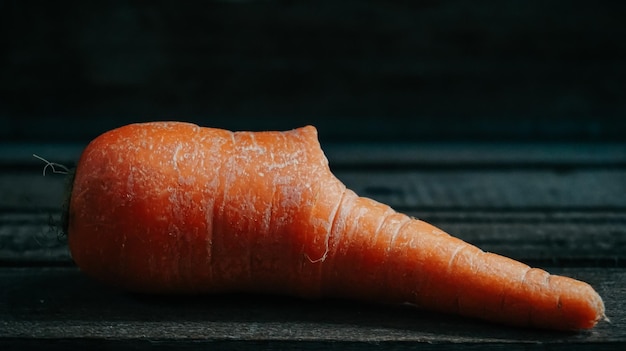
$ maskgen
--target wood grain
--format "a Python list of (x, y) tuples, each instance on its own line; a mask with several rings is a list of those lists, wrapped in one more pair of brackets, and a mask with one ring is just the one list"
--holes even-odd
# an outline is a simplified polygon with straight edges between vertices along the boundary
[(89, 340), (130, 341), (172, 342), (189, 347), (197, 343), (245, 342), (314, 341), (324, 345), (329, 342), (348, 345), (359, 343), (371, 347), (389, 342), (390, 346), (429, 345), (435, 349), (460, 348), (464, 346), (488, 346), (509, 343), (515, 346), (557, 346), (563, 343), (590, 347), (607, 343), (623, 342), (626, 325), (623, 295), (626, 291), (626, 271), (622, 269), (554, 269), (555, 273), (569, 275), (588, 281), (596, 287), (605, 300), (611, 323), (602, 322), (594, 331), (575, 333), (559, 333), (503, 327), (452, 316), (440, 315), (399, 306), (387, 306), (335, 300), (323, 301), (307, 301), (291, 298), (249, 295), (227, 295), (184, 297), (160, 297), (126, 294), (92, 281), (73, 268), (1, 268), (0, 273), (0, 298), (7, 303), (0, 305), (0, 340), (14, 340), (19, 343), (20, 338), (42, 343), (52, 340), (71, 340), (89, 345)]
[[(623, 144), (553, 143), (481, 143), (367, 144), (331, 143), (326, 149), (331, 166), (338, 177), (358, 193), (388, 204), (396, 209), (439, 226), (450, 233), (487, 250), (539, 265), (624, 266), (626, 249), (626, 189), (626, 149)], [(44, 163), (30, 156), (36, 148), (59, 154), (57, 162), (70, 162), (78, 157), (82, 146), (78, 144), (7, 144), (0, 148), (0, 158), (9, 168), (0, 173), (0, 261), (8, 265), (70, 264), (64, 240), (55, 224), (58, 220), (66, 185), (63, 176), (48, 174), (45, 178), (40, 174)]]
[(233, 349), (384, 349), (467, 350), (488, 348), (506, 350), (554, 350), (623, 349), (625, 341), (626, 251), (626, 164), (626, 149), (619, 143), (478, 143), (366, 144), (334, 143), (326, 151), (337, 176), (362, 195), (372, 197), (408, 214), (431, 223), (487, 251), (503, 254), (553, 272), (589, 281), (605, 299), (611, 323), (602, 323), (592, 331), (579, 333), (556, 333), (503, 327), (452, 316), (434, 314), (403, 307), (343, 301), (306, 301), (275, 296), (227, 295), (184, 297), (160, 297), (126, 294), (93, 281), (78, 271), (71, 261), (65, 240), (55, 227), (65, 187), (63, 176), (41, 175), (42, 163), (29, 156), (36, 147), (60, 156), (53, 161), (70, 162), (78, 156), (83, 144), (59, 144), (5, 143), (0, 146), (0, 206), (0, 340), (4, 350), (30, 348), (62, 349), (67, 348), (111, 349), (175, 348), (192, 350), (210, 348)]
[[(540, 212), (500, 212), (478, 211), (427, 212), (408, 211), (407, 214), (420, 218), (441, 228), (449, 233), (475, 245), (486, 251), (497, 253), (534, 265), (561, 266), (621, 267), (626, 266), (626, 225), (624, 212), (614, 213), (600, 212), (592, 215), (578, 212), (554, 212), (547, 214)], [(70, 265), (71, 261), (64, 236), (46, 214), (23, 213), (0, 216), (0, 265), (20, 266), (39, 265)]]

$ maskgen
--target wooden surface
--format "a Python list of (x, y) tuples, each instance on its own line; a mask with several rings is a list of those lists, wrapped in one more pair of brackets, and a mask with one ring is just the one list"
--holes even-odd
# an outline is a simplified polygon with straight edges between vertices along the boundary
[[(626, 155), (622, 144), (551, 144), (548, 148), (537, 144), (475, 143), (403, 144), (371, 144), (363, 145), (332, 143), (325, 146), (326, 153), (338, 177), (362, 195), (370, 196), (432, 223), (488, 251), (501, 253), (548, 270), (588, 281), (604, 298), (611, 323), (601, 322), (594, 330), (577, 333), (561, 333), (511, 328), (455, 317), (424, 312), (401, 306), (384, 306), (345, 301), (309, 301), (271, 296), (221, 295), (178, 299), (127, 294), (95, 283), (80, 273), (70, 259), (65, 242), (54, 227), (64, 183), (62, 176), (41, 176), (42, 164), (34, 158), (17, 158), (8, 151), (17, 149), (15, 145), (3, 144), (1, 160), (7, 164), (0, 175), (0, 322), (0, 342), (10, 348), (45, 345), (54, 348), (73, 347), (136, 349), (177, 346), (186, 349), (200, 349), (212, 346), (230, 349), (262, 348), (335, 349), (459, 349), (491, 347), (498, 349), (619, 349), (626, 346), (626, 266), (626, 196)], [(60, 161), (69, 161), (80, 151), (81, 145), (57, 145)], [(40, 146), (23, 144), (18, 149), (28, 153)]]

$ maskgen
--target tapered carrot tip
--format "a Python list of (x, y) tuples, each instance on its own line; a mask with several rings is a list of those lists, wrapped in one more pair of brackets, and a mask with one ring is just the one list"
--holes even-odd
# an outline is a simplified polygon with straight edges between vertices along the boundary
[(397, 303), (408, 303), (424, 309), (456, 314), (512, 325), (565, 330), (591, 329), (604, 315), (603, 301), (589, 284), (569, 278), (550, 274), (505, 257), (483, 251), (429, 224), (397, 212), (388, 206), (355, 194), (332, 174), (317, 139), (317, 130), (310, 126), (284, 132), (232, 132), (173, 121), (129, 125), (110, 131), (93, 140), (84, 151), (77, 166), (69, 204), (67, 229), (71, 255), (81, 270), (101, 281), (134, 291), (160, 293), (264, 292), (313, 298), (338, 297)]

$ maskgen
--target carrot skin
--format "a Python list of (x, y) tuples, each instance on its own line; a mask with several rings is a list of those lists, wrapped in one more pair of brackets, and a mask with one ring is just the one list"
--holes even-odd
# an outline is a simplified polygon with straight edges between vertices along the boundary
[(233, 132), (176, 122), (132, 124), (106, 133), (91, 142), (81, 156), (75, 174), (68, 216), (68, 240), (73, 259), (83, 272), (99, 280), (128, 290), (155, 293), (263, 292), (314, 298), (339, 297), (395, 303), (409, 303), (421, 308), (513, 325), (565, 330), (589, 329), (604, 317), (604, 306), (601, 298), (590, 285), (567, 277), (556, 276), (505, 257), (485, 252), (426, 223), (397, 212), (388, 206), (353, 193), (332, 174), (317, 140), (317, 130), (310, 126), (284, 132)]

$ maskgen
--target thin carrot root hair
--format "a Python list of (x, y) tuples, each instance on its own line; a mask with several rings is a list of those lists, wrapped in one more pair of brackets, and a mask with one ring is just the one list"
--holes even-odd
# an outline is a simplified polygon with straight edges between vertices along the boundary
[[(46, 176), (46, 172), (48, 168), (51, 168), (53, 174), (62, 174), (66, 175), (70, 173), (71, 172), (69, 168), (64, 165), (46, 160), (46, 159), (36, 154), (32, 154), (32, 156), (46, 163), (46, 164), (43, 169), (42, 174), (44, 176)], [(58, 169), (54, 167), (58, 167), (60, 169)]]
[(68, 167), (62, 164), (50, 161), (36, 154), (32, 154), (32, 156), (46, 163), (42, 171), (42, 175), (46, 177), (46, 171), (50, 168), (53, 174), (59, 174), (68, 176), (66, 182), (65, 192), (62, 207), (60, 223), (56, 224), (56, 228), (60, 227), (56, 234), (60, 238), (66, 236), (68, 232), (69, 220), (69, 205), (73, 187), (73, 183), (75, 174), (75, 170)]

